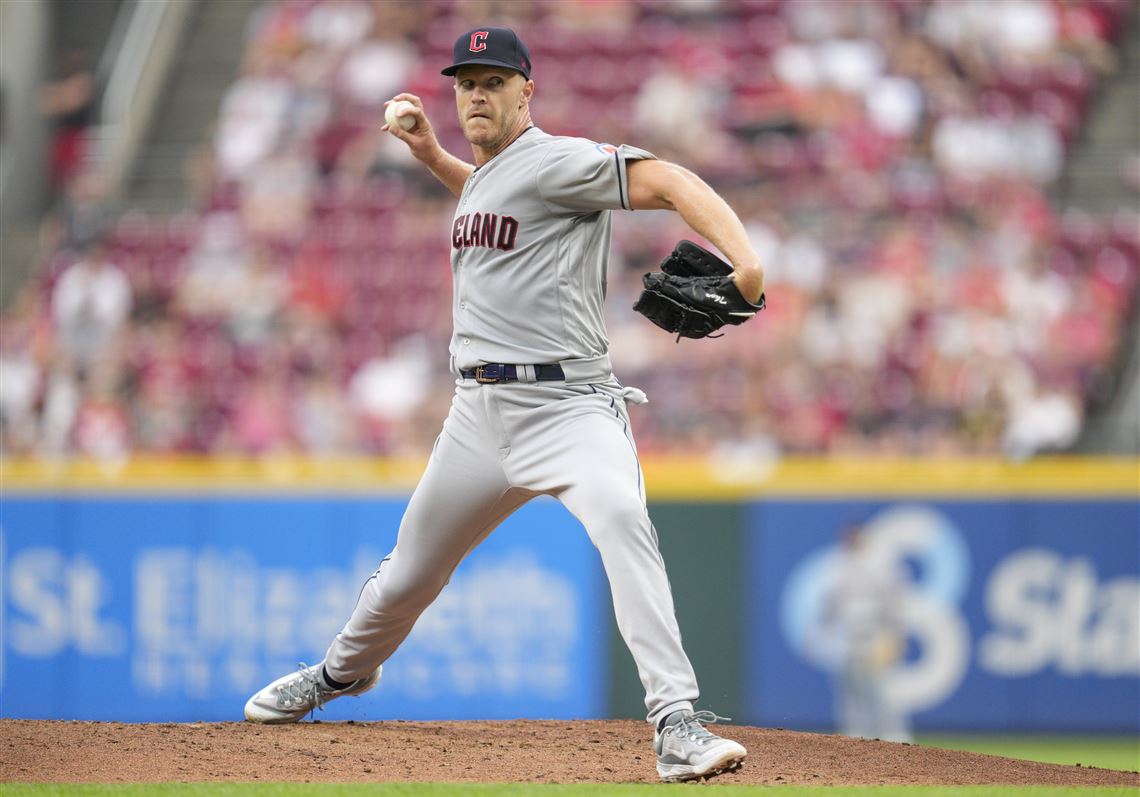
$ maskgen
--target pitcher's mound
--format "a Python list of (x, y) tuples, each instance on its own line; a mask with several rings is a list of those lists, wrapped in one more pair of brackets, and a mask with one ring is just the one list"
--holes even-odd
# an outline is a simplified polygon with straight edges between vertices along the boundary
[[(0, 720), (0, 782), (310, 781), (315, 782), (437, 781), (592, 783), (656, 782), (650, 727), (638, 721), (580, 721), (305, 723), (282, 726), (261, 726), (242, 723), (143, 724)], [(717, 783), (754, 784), (981, 784), (1140, 785), (1138, 773), (1047, 764), (901, 744), (759, 728), (725, 725), (717, 728), (750, 750), (742, 769), (716, 778)]]

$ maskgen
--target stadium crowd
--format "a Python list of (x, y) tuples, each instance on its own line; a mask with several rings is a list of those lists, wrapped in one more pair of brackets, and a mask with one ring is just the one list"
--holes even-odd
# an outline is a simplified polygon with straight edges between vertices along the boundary
[(96, 169), (73, 175), (45, 228), (41, 269), (0, 321), (2, 447), (5, 454), (89, 455), (115, 461), (133, 452), (424, 454), (450, 402), (448, 229), (455, 202), (391, 136), (378, 134), (384, 100), (403, 89), (421, 95), (445, 147), (464, 158), (470, 152), (455, 123), (450, 81), (439, 75), (457, 33), (488, 20), (518, 29), (534, 55), (535, 121), (548, 132), (637, 145), (692, 168), (717, 188), (743, 218), (766, 268), (767, 311), (718, 340), (677, 342), (631, 311), (641, 279), (687, 230), (668, 212), (621, 214), (616, 220), (607, 309), (616, 373), (651, 397), (633, 416), (642, 452), (706, 453), (752, 459), (789, 453), (1030, 455), (1072, 444), (1086, 409), (1111, 391), (1115, 357), (1127, 334), (1140, 274), (1140, 223), (1130, 210), (1103, 219), (1054, 207), (1048, 198), (1074, 149), (1099, 82), (1113, 72), (1130, 0), (883, 0), (845, 3), (777, 0), (471, 0), (274, 0), (259, 7), (249, 26), (244, 65), (221, 105), (213, 136), (186, 166), (194, 206), (174, 217), (108, 213)]

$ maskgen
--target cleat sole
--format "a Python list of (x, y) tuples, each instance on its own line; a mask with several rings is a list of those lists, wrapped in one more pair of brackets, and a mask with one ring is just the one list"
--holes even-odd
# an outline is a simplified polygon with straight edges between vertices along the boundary
[(743, 765), (745, 756), (737, 756), (716, 764), (707, 770), (700, 772), (693, 771), (676, 774), (661, 778), (665, 782), (677, 783), (685, 782), (708, 781), (715, 777), (740, 770)]

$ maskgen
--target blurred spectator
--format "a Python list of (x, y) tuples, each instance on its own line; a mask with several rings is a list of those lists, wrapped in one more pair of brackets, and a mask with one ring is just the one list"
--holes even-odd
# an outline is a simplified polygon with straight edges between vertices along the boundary
[(398, 342), (389, 357), (375, 357), (365, 362), (352, 377), (349, 387), (349, 393), (354, 409), (361, 419), (364, 432), (370, 446), (381, 452), (391, 452), (393, 448), (394, 427), (411, 419), (417, 409), (427, 398), (433, 384), (431, 368), (432, 358), (420, 339), (414, 337)]
[(241, 213), (245, 231), (253, 238), (264, 238), (272, 240), (295, 239), (303, 229), (308, 217), (313, 195), (315, 175), (311, 158), (297, 144), (290, 147), (282, 148), (250, 167), (241, 184)]
[(346, 300), (346, 288), (343, 278), (337, 272), (335, 265), (336, 256), (331, 247), (321, 242), (309, 241), (301, 246), (290, 276), (288, 301), (293, 308), (307, 312), (327, 322), (337, 319), (342, 315)]
[(274, 150), (286, 129), (287, 115), (292, 96), (288, 62), (275, 59), (266, 53), (254, 50), (247, 59), (244, 74), (230, 87), (223, 99), (221, 113), (215, 136), (218, 170), (223, 179), (241, 179), (259, 162)]
[(354, 103), (380, 109), (386, 100), (403, 90), (416, 63), (416, 53), (413, 47), (395, 31), (377, 27), (369, 38), (353, 49), (342, 64), (340, 78), (346, 97)]
[(88, 387), (77, 408), (74, 423), (74, 449), (79, 455), (86, 456), (112, 466), (125, 462), (131, 450), (129, 413), (117, 384), (117, 371), (112, 367), (101, 367), (93, 370), (86, 381)]
[(1008, 121), (991, 118), (945, 118), (935, 125), (932, 145), (936, 163), (951, 177), (969, 180), (979, 180), (990, 177), (1023, 178), (1039, 183), (1050, 183), (1058, 177), (1062, 168), (1064, 151), (1061, 139), (1051, 126), (1038, 117), (1024, 117)]
[(89, 66), (87, 54), (81, 50), (72, 50), (64, 55), (58, 77), (43, 88), (40, 97), (40, 111), (52, 121), (55, 128), (50, 158), (50, 184), (57, 191), (62, 190), (82, 166), (87, 153), (88, 128), (94, 122), (95, 104), (95, 80)]
[(104, 181), (96, 170), (81, 171), (68, 185), (62, 197), (41, 227), (41, 250), (49, 254), (61, 250), (81, 251), (103, 238), (112, 217), (106, 203)]
[(1035, 394), (1014, 401), (1010, 409), (1010, 417), (1003, 435), (1003, 449), (1007, 456), (1015, 460), (1025, 460), (1038, 453), (1050, 451), (1063, 451), (1074, 443), (1080, 430), (1081, 417), (1077, 398), (1069, 392), (1052, 392), (1039, 388)]
[(286, 392), (282, 374), (271, 369), (265, 368), (248, 382), (237, 398), (233, 411), (232, 428), (232, 444), (234, 452), (257, 455), (263, 455), (288, 452), (292, 447), (293, 433)]
[(1140, 192), (1140, 152), (1136, 152), (1128, 155), (1120, 165), (1120, 172), (1121, 180), (1131, 189), (1136, 192)]
[(42, 386), (43, 376), (33, 341), (33, 307), (28, 306), (31, 294), (25, 292), (20, 303), (24, 306), (0, 322), (0, 434), (0, 453), (30, 453), (37, 442), (37, 403)]
[(326, 373), (317, 371), (305, 379), (292, 405), (292, 425), (296, 430), (299, 444), (303, 452), (311, 454), (333, 454), (351, 449), (356, 446), (354, 416), (343, 389)]
[[(613, 33), (624, 36), (636, 23), (636, 5), (629, 0), (615, 0), (601, 4), (593, 0), (569, 0), (553, 5), (549, 11), (551, 23), (560, 31), (591, 34)], [(720, 0), (686, 0), (682, 3), (668, 3), (671, 7), (666, 10), (673, 12), (698, 14), (715, 12)]]
[(870, 83), (865, 93), (868, 116), (877, 129), (885, 135), (906, 140), (916, 133), (921, 122), (924, 105), (924, 98), (921, 90), (917, 83), (908, 77), (896, 76), (883, 76)]
[(951, 50), (975, 49), (989, 53), (1009, 53), (1022, 56), (1046, 55), (1056, 42), (1057, 22), (1055, 14), (1049, 3), (1032, 0), (1009, 0), (997, 5), (980, 0), (936, 0), (931, 6), (926, 21), (926, 29), (933, 40)]
[(119, 333), (123, 331), (130, 314), (132, 296), (129, 281), (121, 269), (109, 261), (105, 246), (100, 242), (88, 247), (83, 258), (62, 273), (52, 295), (52, 311), (57, 327), (62, 350), (82, 369), (86, 369), (113, 344)]
[[(963, 0), (740, 2), (459, 0), (435, 5), (401, 0), (268, 0), (251, 19), (242, 73), (226, 93), (211, 139), (188, 166), (198, 207), (181, 217), (108, 216), (98, 175), (77, 170), (43, 234), (44, 261), (23, 309), (4, 315), (0, 415), (3, 451), (181, 451), (423, 453), (430, 445), (445, 407), (450, 296), (447, 232), (455, 200), (411, 164), (407, 148), (377, 131), (380, 105), (399, 89), (421, 95), (444, 146), (465, 158), (448, 83), (437, 74), (459, 30), (492, 18), (534, 33), (536, 122), (546, 131), (637, 145), (693, 168), (736, 207), (766, 268), (770, 306), (757, 320), (707, 344), (676, 343), (630, 312), (643, 272), (656, 267), (671, 241), (691, 234), (672, 213), (625, 213), (615, 225), (607, 310), (617, 374), (650, 393), (652, 404), (632, 417), (645, 452), (712, 453), (729, 467), (791, 454), (1031, 456), (1072, 442), (1088, 405), (1102, 399), (1135, 310), (1140, 273), (1140, 236), (1134, 212), (1110, 220), (1054, 210), (1049, 199), (1087, 116), (1097, 81), (1112, 70), (1128, 4), (1095, 0)], [(91, 76), (77, 67), (43, 93), (63, 127), (90, 113)], [(105, 237), (108, 255), (95, 264), (73, 260)], [(1125, 185), (1140, 186), (1135, 152), (1119, 166)]]
[(708, 125), (704, 122), (715, 112), (714, 95), (708, 91), (701, 76), (688, 73), (680, 68), (668, 67), (649, 76), (642, 82), (635, 105), (635, 115), (639, 131), (643, 134), (661, 138), (663, 144), (667, 142), (679, 147), (688, 156), (709, 132)]
[(252, 254), (230, 284), (225, 301), (225, 309), (232, 339), (240, 345), (255, 345), (268, 342), (276, 332), (287, 294), (288, 285), (284, 274), (268, 248), (263, 246), (254, 248)]
[(1087, 3), (1082, 0), (1060, 0), (1054, 5), (1061, 47), (1076, 54), (1085, 62), (1104, 75), (1115, 71), (1118, 59), (1111, 45), (1112, 39), (1118, 37), (1121, 26), (1115, 24), (1110, 12), (1094, 3)]
[(139, 449), (154, 452), (181, 453), (190, 450), (191, 405), (184, 384), (169, 377), (165, 376), (148, 379), (138, 390), (131, 410), (134, 426), (132, 436)]
[(78, 412), (82, 402), (81, 377), (66, 357), (58, 357), (51, 366), (45, 387), (37, 450), (42, 456), (53, 457), (68, 454), (72, 449), (72, 432)]
[(1007, 0), (996, 7), (990, 6), (978, 17), (988, 22), (992, 45), (996, 50), (1011, 52), (1015, 55), (1036, 56), (1047, 56), (1056, 45), (1058, 33), (1058, 22), (1055, 11), (1051, 4), (1038, 2), (1034, 0)]
[(203, 218), (198, 240), (188, 254), (186, 272), (177, 289), (176, 302), (181, 312), (190, 317), (214, 318), (224, 316), (231, 304), (234, 286), (241, 278), (248, 254), (247, 239), (237, 214), (222, 212), (210, 213)]
[(330, 50), (335, 53), (348, 51), (366, 37), (372, 25), (373, 17), (371, 8), (365, 0), (327, 0), (318, 4), (306, 15), (303, 28), (307, 39), (319, 48)]
[(151, 451), (178, 452), (189, 450), (191, 424), (190, 377), (184, 362), (184, 329), (173, 320), (160, 320), (139, 327), (132, 356), (135, 378), (134, 402), (131, 411), (134, 423), (132, 437), (140, 448)]

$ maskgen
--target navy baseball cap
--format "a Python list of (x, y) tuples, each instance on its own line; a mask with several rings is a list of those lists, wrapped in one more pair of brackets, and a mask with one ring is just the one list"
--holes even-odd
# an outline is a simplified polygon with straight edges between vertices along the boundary
[(454, 76), (460, 67), (467, 65), (486, 65), (503, 67), (520, 72), (525, 78), (530, 79), (531, 63), (530, 55), (526, 46), (513, 30), (506, 28), (485, 27), (474, 29), (463, 34), (456, 40), (453, 51), (454, 63), (441, 71), (444, 76)]

